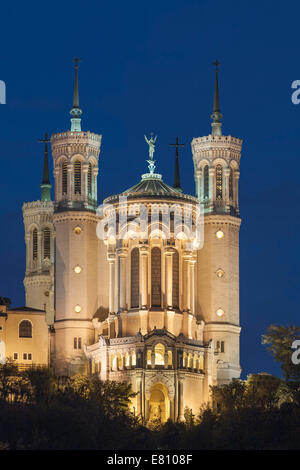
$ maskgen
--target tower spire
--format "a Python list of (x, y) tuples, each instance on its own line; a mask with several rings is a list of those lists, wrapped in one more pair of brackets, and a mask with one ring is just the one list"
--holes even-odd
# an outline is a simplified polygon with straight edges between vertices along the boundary
[(221, 127), (222, 125), (221, 121), (222, 117), (222, 115), (220, 111), (219, 92), (218, 77), (218, 68), (220, 64), (220, 63), (217, 59), (213, 64), (215, 67), (215, 80), (214, 99), (214, 103), (213, 112), (211, 116), (212, 122), (211, 127), (212, 125), (212, 135), (222, 135)]
[(44, 157), (43, 176), (42, 183), (40, 186), (42, 191), (41, 192), (41, 201), (43, 202), (47, 202), (51, 201), (51, 189), (52, 185), (50, 184), (49, 173), (48, 152), (48, 142), (50, 142), (49, 138), (48, 140), (48, 135), (49, 134), (45, 133), (45, 138), (43, 139), (39, 139), (39, 142), (43, 142), (45, 144), (44, 153)]
[(172, 147), (175, 147), (175, 159), (174, 178), (174, 184), (173, 186), (177, 191), (182, 192), (182, 189), (180, 183), (180, 176), (179, 157), (179, 147), (183, 147), (184, 145), (185, 144), (181, 144), (177, 141), (179, 140), (177, 136), (175, 144), (168, 144)]
[(76, 131), (80, 132), (81, 130), (81, 119), (80, 117), (82, 113), (82, 111), (79, 106), (79, 99), (78, 78), (78, 72), (80, 59), (76, 56), (74, 60), (75, 66), (75, 71), (74, 90), (73, 103), (73, 107), (70, 112), (71, 118), (71, 131)]

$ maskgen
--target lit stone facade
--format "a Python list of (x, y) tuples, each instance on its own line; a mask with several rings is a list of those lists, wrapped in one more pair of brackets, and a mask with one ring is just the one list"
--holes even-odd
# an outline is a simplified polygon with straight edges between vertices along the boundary
[(204, 335), (205, 340), (213, 338), (220, 351), (217, 368), (218, 382), (225, 383), (240, 375), (239, 352), (239, 336), (240, 332), (239, 319), (239, 229), (241, 220), (239, 214), (238, 182), (240, 173), (239, 169), (242, 141), (231, 136), (215, 135), (193, 139), (191, 144), (193, 156), (196, 193), (204, 208), (205, 215), (204, 242), (203, 249), (199, 250), (197, 255), (198, 279), (198, 311), (205, 322)]
[(23, 216), (25, 231), (26, 257), (26, 270), (24, 282), (26, 298), (26, 305), (33, 308), (46, 311), (46, 320), (48, 325), (53, 324), (54, 318), (54, 250), (55, 236), (53, 222), (53, 202), (35, 201), (23, 204)]
[[(75, 88), (70, 130), (52, 135), (51, 140), (55, 186), (55, 203), (49, 201), (50, 185), (47, 170), (48, 161), (46, 149), (42, 189), (44, 200), (23, 205), (26, 248), (26, 275), (24, 280), (27, 310), (20, 309), (13, 317), (36, 322), (43, 315), (51, 326), (50, 331), (41, 326), (39, 333), (44, 355), (61, 377), (79, 373), (96, 374), (103, 380), (129, 381), (137, 395), (132, 401), (132, 410), (146, 422), (155, 419), (183, 419), (185, 406), (197, 413), (201, 405), (210, 399), (210, 385), (227, 383), (240, 375), (239, 346), (239, 229), (240, 225), (238, 187), (242, 140), (221, 134), (221, 115), (219, 105), (217, 71), (212, 130), (210, 135), (193, 139), (191, 143), (197, 196), (185, 195), (180, 188), (178, 154), (176, 150), (176, 174), (174, 187), (167, 185), (155, 170), (154, 154), (156, 138), (145, 138), (149, 148), (149, 173), (142, 175), (141, 181), (121, 194), (107, 197), (101, 211), (97, 211), (97, 174), (102, 135), (81, 131), (81, 113), (78, 95), (78, 63), (76, 63)], [(200, 217), (200, 243), (197, 235), (199, 213)], [(13, 352), (14, 343), (5, 346)], [(45, 309), (46, 315), (33, 309)]]

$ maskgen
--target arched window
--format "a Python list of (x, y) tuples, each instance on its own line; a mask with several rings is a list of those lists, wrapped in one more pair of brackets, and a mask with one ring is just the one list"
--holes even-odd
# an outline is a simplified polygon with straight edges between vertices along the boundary
[(79, 161), (75, 161), (74, 166), (74, 193), (77, 194), (81, 194), (81, 162)]
[(44, 251), (43, 255), (43, 259), (47, 259), (46, 258), (50, 260), (50, 229), (47, 227), (43, 229), (43, 249)]
[(207, 164), (204, 168), (203, 177), (203, 198), (204, 200), (209, 198), (209, 167)]
[(172, 276), (172, 304), (174, 308), (179, 308), (179, 255), (177, 249), (174, 254), (172, 259), (173, 263)]
[(66, 195), (67, 193), (67, 163), (65, 160), (62, 164), (62, 195)]
[(151, 303), (153, 307), (161, 307), (161, 251), (159, 247), (154, 247), (151, 251)]
[(92, 194), (92, 167), (91, 163), (89, 163), (88, 170), (88, 193), (90, 197)]
[(222, 165), (218, 164), (216, 167), (216, 199), (222, 199), (223, 197), (223, 170)]
[(134, 308), (138, 308), (139, 306), (139, 250), (138, 248), (134, 248), (131, 252), (131, 307)]
[(168, 365), (171, 366), (172, 366), (173, 362), (172, 351), (169, 350), (168, 353)]
[(233, 169), (231, 168), (230, 167), (229, 183), (229, 197), (232, 201), (233, 199)]
[(33, 260), (37, 260), (38, 254), (38, 242), (37, 229), (35, 228), (32, 233), (32, 256)]
[(136, 353), (134, 352), (132, 352), (132, 366), (136, 366)]
[(31, 322), (27, 320), (23, 320), (19, 325), (19, 337), (22, 338), (32, 338), (32, 326)]
[(158, 343), (160, 344), (156, 344), (154, 349), (155, 353), (155, 365), (164, 365), (164, 360), (165, 348), (162, 344)]

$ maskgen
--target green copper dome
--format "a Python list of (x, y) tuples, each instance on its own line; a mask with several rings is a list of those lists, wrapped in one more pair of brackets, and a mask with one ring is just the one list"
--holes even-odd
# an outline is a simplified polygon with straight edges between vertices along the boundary
[(143, 174), (140, 182), (119, 194), (107, 198), (104, 202), (114, 202), (117, 198), (121, 196), (125, 197), (125, 195), (128, 199), (141, 198), (156, 198), (158, 197), (172, 199), (181, 199), (197, 202), (197, 198), (190, 195), (186, 195), (170, 186), (163, 181), (161, 174), (151, 173)]

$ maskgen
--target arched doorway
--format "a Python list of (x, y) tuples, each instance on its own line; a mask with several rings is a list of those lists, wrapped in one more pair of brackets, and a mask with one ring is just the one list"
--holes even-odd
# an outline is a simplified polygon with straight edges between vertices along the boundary
[(149, 421), (156, 421), (165, 422), (169, 419), (170, 415), (170, 405), (167, 387), (159, 383), (154, 385), (151, 389), (149, 405)]

